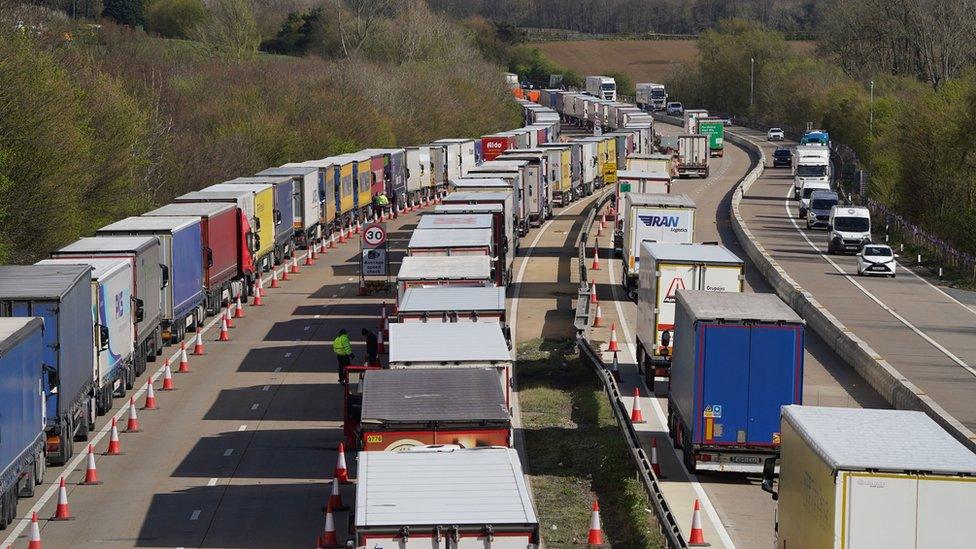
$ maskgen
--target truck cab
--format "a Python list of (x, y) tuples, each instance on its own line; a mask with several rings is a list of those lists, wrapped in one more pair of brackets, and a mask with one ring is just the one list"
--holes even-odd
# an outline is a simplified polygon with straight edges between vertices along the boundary
[(840, 252), (859, 252), (864, 245), (871, 242), (871, 223), (869, 210), (864, 207), (836, 205), (832, 209), (829, 217), (828, 232), (829, 230), (828, 255)]
[(827, 183), (828, 187), (830, 182), (830, 172), (829, 149), (822, 146), (803, 146), (796, 149), (795, 159), (793, 192), (796, 199), (800, 198), (801, 190), (808, 181), (819, 181)]

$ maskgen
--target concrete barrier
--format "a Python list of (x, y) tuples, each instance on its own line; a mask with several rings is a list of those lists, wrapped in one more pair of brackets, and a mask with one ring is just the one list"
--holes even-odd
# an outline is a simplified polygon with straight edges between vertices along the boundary
[[(765, 156), (761, 147), (746, 137), (726, 130), (725, 139), (744, 148), (752, 154), (756, 163), (739, 184), (731, 203), (731, 222), (735, 235), (752, 262), (773, 287), (778, 296), (797, 312), (840, 358), (848, 364), (890, 404), (895, 408), (923, 411), (972, 451), (976, 452), (976, 434), (961, 423), (918, 387), (902, 375), (899, 371), (818, 302), (811, 293), (805, 290), (768, 254), (749, 229), (740, 212), (740, 203), (743, 196), (762, 174), (765, 166)], [(683, 120), (663, 115), (654, 115), (656, 120), (681, 127)]]

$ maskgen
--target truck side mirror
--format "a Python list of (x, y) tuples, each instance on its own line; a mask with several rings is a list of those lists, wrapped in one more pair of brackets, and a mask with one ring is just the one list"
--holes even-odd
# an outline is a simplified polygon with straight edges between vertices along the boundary
[(253, 224), (256, 232), (261, 230), (261, 219), (256, 217), (255, 216)]
[(145, 315), (144, 300), (136, 298), (135, 302), (136, 306), (135, 311), (136, 322), (143, 322)]
[(256, 244), (256, 240), (257, 236), (252, 232), (248, 232), (245, 236), (246, 245), (249, 251), (253, 253), (257, 250)]
[(161, 271), (162, 275), (162, 283), (161, 288), (166, 288), (169, 284), (169, 269), (165, 264), (160, 264)]
[(106, 326), (99, 324), (97, 327), (97, 332), (98, 336), (97, 341), (99, 351), (103, 351), (108, 349), (110, 336), (108, 328)]
[(778, 500), (778, 492), (773, 488), (774, 484), (775, 471), (776, 463), (779, 457), (777, 456), (773, 456), (765, 459), (763, 469), (761, 489), (766, 492), (770, 493), (774, 501)]
[(275, 225), (277, 225), (281, 223), (282, 218), (280, 210), (275, 209), (274, 212), (274, 221)]
[(43, 363), (43, 370), (46, 374), (48, 383), (48, 390), (52, 391), (57, 388), (60, 384), (59, 374), (57, 369), (54, 367)]
[(205, 249), (207, 267), (209, 268), (213, 267), (213, 251), (211, 248), (207, 247)]

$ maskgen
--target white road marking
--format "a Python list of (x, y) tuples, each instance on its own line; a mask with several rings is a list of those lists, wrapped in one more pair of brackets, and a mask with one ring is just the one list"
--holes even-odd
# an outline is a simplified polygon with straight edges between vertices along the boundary
[(233, 449), (226, 449), (223, 454), (224, 457), (228, 457), (232, 455), (234, 451)]
[(254, 411), (258, 409), (260, 405), (259, 403), (255, 403), (251, 405), (251, 410)]
[(790, 199), (791, 189), (788, 189), (784, 204), (787, 216), (796, 231), (813, 250), (822, 258), (829, 263), (832, 267), (865, 295), (903, 324), (958, 365), (966, 370), (976, 378), (976, 370), (914, 325), (887, 305), (857, 281), (830, 257), (823, 253), (801, 229), (790, 211)]
[(201, 514), (201, 510), (197, 509), (199, 510), (194, 510), (191, 515), (189, 521), (194, 521), (198, 520)]
[(315, 314), (313, 318), (318, 319), (322, 316), (319, 314)]
[(308, 331), (312, 328), (311, 327), (310, 325), (306, 325), (304, 328), (304, 331)]
[(262, 389), (262, 391), (269, 391), (271, 386), (269, 385), (265, 385)]
[(218, 482), (218, 478), (214, 477), (216, 478), (211, 478), (208, 482), (207, 486), (211, 487), (215, 486)]
[[(702, 504), (705, 512), (723, 543), (727, 547), (734, 548), (735, 546), (732, 540), (708, 496), (697, 479), (697, 476), (688, 472), (684, 465), (682, 457), (678, 450), (671, 447), (681, 467)], [(623, 312), (614, 275), (615, 268), (610, 267), (608, 271), (614, 303), (624, 339), (626, 343), (625, 347), (631, 356), (631, 360), (636, 364), (636, 345), (632, 341), (631, 334)], [(639, 377), (639, 382), (642, 386), (644, 393), (649, 395), (656, 416), (661, 425), (666, 426), (667, 421), (666, 415), (662, 409), (654, 392), (649, 389), (643, 379)]]
[(245, 423), (238, 428), (238, 431), (246, 431), (248, 426)]
[(288, 358), (292, 356), (292, 352), (286, 352), (284, 356), (286, 358)]
[(274, 371), (274, 373), (280, 373), (282, 370), (282, 368), (280, 367), (276, 367)]

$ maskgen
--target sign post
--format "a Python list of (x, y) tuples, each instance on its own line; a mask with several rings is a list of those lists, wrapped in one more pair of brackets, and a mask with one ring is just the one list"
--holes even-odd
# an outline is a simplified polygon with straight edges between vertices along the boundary
[[(361, 241), (361, 253), (360, 288), (366, 288), (366, 294), (381, 290), (387, 292), (389, 288), (388, 251), (387, 242), (387, 229), (385, 223), (373, 223), (368, 225), (363, 229)], [(367, 281), (365, 277), (383, 277), (384, 281)]]

